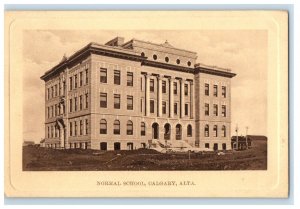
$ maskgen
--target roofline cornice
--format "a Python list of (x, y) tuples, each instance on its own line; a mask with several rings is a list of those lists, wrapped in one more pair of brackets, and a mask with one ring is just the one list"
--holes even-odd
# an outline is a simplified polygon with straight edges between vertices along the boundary
[(236, 74), (234, 73), (223, 71), (213, 69), (202, 67), (196, 67), (195, 69), (195, 73), (202, 73), (214, 75), (225, 77), (227, 77), (231, 78), (236, 76)]
[(194, 68), (191, 68), (180, 66), (169, 64), (157, 62), (148, 60), (143, 60), (141, 64), (147, 66), (156, 67), (172, 70), (179, 71), (183, 72), (194, 73)]

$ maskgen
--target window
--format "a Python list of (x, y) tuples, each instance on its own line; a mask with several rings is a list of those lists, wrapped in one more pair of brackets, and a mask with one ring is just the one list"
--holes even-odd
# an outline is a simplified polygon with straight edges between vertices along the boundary
[(83, 84), (83, 72), (80, 72), (79, 75), (79, 86), (82, 86)]
[(47, 118), (50, 118), (50, 111), (49, 113), (50, 109), (49, 106), (48, 108), (47, 106)]
[(85, 133), (87, 136), (89, 128), (88, 119), (86, 119), (85, 122)]
[(54, 126), (54, 132), (56, 138), (57, 136), (57, 128), (58, 127)]
[(50, 127), (48, 125), (47, 130), (47, 135), (49, 139), (50, 137)]
[(55, 84), (55, 96), (59, 95), (58, 94), (57, 84), (56, 86)]
[(163, 80), (162, 83), (162, 93), (166, 93), (166, 81)]
[(165, 57), (165, 61), (168, 62), (169, 62), (169, 58), (167, 57)]
[(74, 78), (75, 83), (74, 84), (74, 88), (77, 88), (77, 75), (75, 75)]
[(154, 100), (150, 100), (150, 113), (154, 113)]
[(219, 105), (215, 104), (213, 106), (213, 112), (214, 116), (218, 116), (218, 106)]
[(189, 107), (188, 109), (189, 105), (187, 102), (185, 105), (185, 115), (188, 116), (188, 111)]
[(80, 135), (83, 135), (83, 120), (80, 120)]
[(55, 112), (54, 116), (55, 116), (59, 115), (57, 113), (57, 104), (55, 104)]
[(80, 110), (84, 109), (83, 108), (83, 96), (81, 94), (79, 98), (79, 104), (80, 102), (79, 106), (80, 104)]
[(146, 134), (146, 126), (144, 122), (141, 122), (141, 136), (145, 136)]
[(208, 116), (209, 116), (209, 104), (207, 103), (205, 103), (205, 115)]
[(107, 69), (105, 68), (101, 68), (100, 71), (100, 83), (107, 83)]
[(219, 86), (215, 85), (213, 87), (214, 91), (213, 94), (216, 98), (218, 95), (218, 87)]
[(177, 94), (177, 82), (174, 82), (173, 84), (174, 90), (174, 94)]
[(54, 106), (51, 106), (51, 116), (54, 117)]
[(114, 108), (116, 109), (120, 109), (120, 94), (114, 94)]
[(140, 106), (141, 104), (140, 109), (142, 113), (143, 111), (143, 99), (141, 97), (140, 102)]
[(73, 107), (72, 103), (72, 99), (70, 99), (69, 102), (69, 112), (72, 112), (72, 105)]
[(47, 98), (49, 101), (50, 97), (50, 89), (48, 87), (47, 92)]
[(189, 60), (187, 63), (188, 66), (191, 66), (191, 62)]
[(205, 148), (209, 148), (209, 143), (205, 143)]
[(190, 137), (192, 136), (192, 127), (193, 126), (189, 125), (187, 127), (187, 136)]
[(78, 122), (74, 121), (74, 126), (75, 130), (74, 131), (74, 135), (77, 136), (77, 123)]
[(217, 125), (214, 125), (213, 129), (214, 137), (217, 137), (218, 136), (218, 132), (217, 134), (218, 131), (217, 128), (218, 130)]
[(71, 121), (70, 124), (70, 136), (73, 136), (73, 125)]
[(154, 92), (154, 79), (150, 79), (150, 92)]
[(205, 132), (205, 137), (209, 137), (209, 125), (207, 123), (205, 126), (204, 134)]
[(226, 105), (222, 105), (222, 116), (225, 117), (226, 117)]
[(184, 84), (184, 94), (187, 95), (188, 95), (188, 84)]
[(114, 72), (114, 84), (119, 85), (120, 85), (121, 81), (120, 83), (120, 71), (116, 70)]
[(51, 90), (51, 98), (55, 97), (54, 96), (54, 89), (52, 85)]
[(115, 135), (119, 135), (120, 133), (120, 121), (119, 120), (115, 120), (114, 123), (114, 133)]
[(178, 64), (180, 64), (180, 59), (177, 59), (176, 62)]
[(129, 120), (127, 123), (127, 135), (133, 135), (133, 125), (132, 121)]
[(209, 96), (209, 84), (206, 83), (205, 86), (205, 95), (208, 96)]
[(178, 111), (177, 109), (179, 108), (177, 106), (179, 105), (176, 103), (174, 103), (174, 114), (177, 115)]
[(162, 113), (165, 114), (166, 114), (166, 102), (164, 100), (162, 103)]
[(143, 90), (143, 78), (141, 76), (140, 81), (140, 86), (142, 92)]
[(154, 60), (157, 60), (157, 55), (154, 54), (153, 57)]
[(222, 127), (222, 136), (225, 137), (226, 137), (226, 126), (224, 124)]
[(59, 91), (59, 97), (61, 94), (62, 90), (61, 86), (61, 82), (59, 80), (59, 88), (58, 93)]
[(127, 86), (133, 86), (133, 73), (131, 72), (127, 72)]
[(105, 108), (107, 108), (107, 93), (100, 93), (100, 107)]
[(86, 69), (85, 72), (86, 76), (85, 74), (86, 81), (85, 84), (88, 84), (89, 80), (88, 69)]
[(141, 54), (142, 57), (145, 57), (145, 53), (143, 51)]
[(107, 134), (107, 123), (105, 119), (101, 119), (100, 122), (100, 134)]
[(129, 110), (133, 110), (133, 96), (127, 96), (127, 109)]
[(75, 108), (74, 106), (74, 111), (77, 111), (77, 97), (74, 98), (74, 102)]
[(88, 108), (89, 104), (88, 92), (87, 94), (86, 92), (85, 97), (85, 101), (86, 105), (85, 103), (85, 108)]
[(226, 98), (226, 87), (224, 86), (222, 86), (222, 97)]

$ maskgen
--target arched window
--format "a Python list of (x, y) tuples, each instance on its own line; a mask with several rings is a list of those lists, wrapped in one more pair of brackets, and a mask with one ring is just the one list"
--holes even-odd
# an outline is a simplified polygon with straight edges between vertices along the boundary
[(133, 125), (132, 121), (129, 120), (127, 123), (127, 135), (133, 135)]
[(169, 58), (167, 57), (165, 57), (165, 61), (168, 62), (169, 62)]
[(176, 62), (178, 64), (180, 64), (180, 59), (177, 59)]
[(155, 53), (153, 56), (154, 61), (155, 60), (157, 60), (157, 55)]
[(164, 139), (166, 140), (170, 140), (171, 131), (171, 127), (169, 123), (166, 123), (164, 126)]
[(214, 137), (217, 137), (218, 136), (218, 132), (217, 134), (218, 130), (216, 129), (218, 129), (217, 125), (214, 125), (213, 129), (214, 135)]
[(100, 134), (107, 134), (107, 123), (105, 119), (101, 119), (100, 122)]
[(142, 57), (145, 57), (145, 53), (143, 51), (141, 54)]
[(189, 60), (187, 63), (188, 66), (191, 66), (191, 62)]
[(187, 136), (190, 137), (192, 136), (192, 127), (193, 126), (189, 125), (187, 127)]
[(181, 140), (182, 138), (182, 128), (180, 124), (177, 124), (176, 127), (176, 140)]
[(141, 136), (145, 136), (146, 134), (146, 126), (144, 122), (141, 122)]
[(224, 124), (222, 127), (222, 133), (223, 137), (226, 137), (226, 126)]
[(205, 133), (205, 137), (209, 137), (209, 125), (207, 123), (205, 126), (205, 130), (204, 131)]
[(114, 134), (119, 135), (120, 133), (120, 121), (119, 120), (115, 120), (114, 123)]

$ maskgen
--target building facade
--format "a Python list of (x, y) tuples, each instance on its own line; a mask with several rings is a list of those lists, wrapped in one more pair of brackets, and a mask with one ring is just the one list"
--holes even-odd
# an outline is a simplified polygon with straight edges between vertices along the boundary
[(216, 150), (230, 149), (231, 140), (231, 109), (231, 78), (236, 75), (229, 70), (196, 63), (197, 56), (195, 52), (175, 48), (166, 41), (163, 45), (134, 39), (125, 43), (123, 38), (118, 37), (102, 45), (92, 42), (68, 58), (64, 56), (60, 63), (44, 74), (41, 78), (45, 83), (45, 146), (55, 148), (75, 148), (105, 150), (129, 150), (148, 147), (153, 140), (169, 141), (177, 141), (182, 140), (193, 146), (210, 148)]

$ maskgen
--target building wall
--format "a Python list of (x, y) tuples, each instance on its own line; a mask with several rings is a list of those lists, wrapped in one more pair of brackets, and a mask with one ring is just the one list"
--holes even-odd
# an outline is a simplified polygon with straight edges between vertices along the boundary
[[(205, 144), (208, 143), (210, 148), (213, 148), (213, 146), (216, 142), (218, 145), (218, 149), (222, 149), (222, 144), (225, 143), (226, 145), (226, 149), (230, 149), (230, 140), (231, 132), (230, 134), (231, 126), (231, 105), (230, 101), (231, 95), (231, 87), (230, 78), (207, 74), (201, 73), (200, 72), (198, 80), (199, 80), (197, 92), (197, 96), (199, 99), (199, 108), (200, 109), (196, 110), (197, 114), (196, 122), (199, 128), (197, 135), (199, 138), (200, 143), (200, 147), (205, 147)], [(218, 116), (214, 116), (214, 104), (218, 105)], [(222, 116), (222, 105), (226, 105), (226, 117)], [(209, 124), (209, 135), (207, 138), (205, 135), (205, 126)], [(205, 84), (209, 84), (209, 95), (205, 95)], [(205, 104), (209, 104), (209, 115), (205, 115)], [(215, 96), (213, 94), (213, 90), (215, 84), (218, 89), (217, 94), (219, 95)], [(217, 137), (214, 136), (213, 126), (217, 124)], [(226, 97), (222, 96), (222, 86), (226, 87)], [(222, 132), (222, 128), (223, 124), (226, 128), (226, 136), (224, 137)]]

